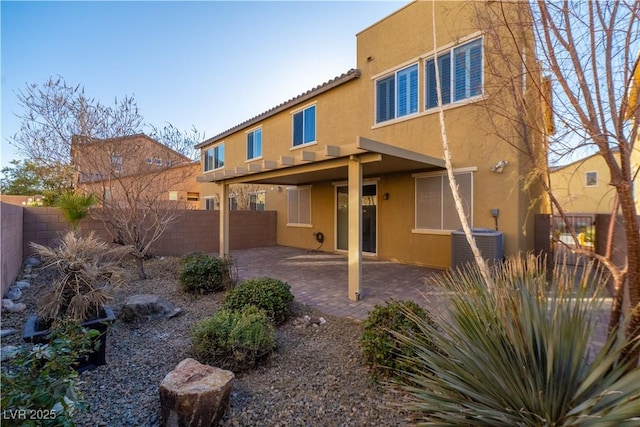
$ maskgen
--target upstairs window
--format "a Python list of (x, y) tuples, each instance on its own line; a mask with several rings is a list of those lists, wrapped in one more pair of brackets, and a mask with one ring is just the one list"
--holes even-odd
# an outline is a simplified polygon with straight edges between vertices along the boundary
[(204, 164), (204, 172), (222, 168), (224, 167), (224, 144), (220, 144), (216, 146), (208, 149), (207, 149), (205, 153)]
[(596, 171), (590, 171), (585, 173), (585, 185), (588, 187), (594, 187), (598, 186), (598, 172)]
[(262, 157), (262, 132), (260, 128), (255, 130), (247, 133), (247, 160), (249, 160)]
[[(483, 91), (483, 71), (482, 48), (482, 38), (470, 42), (444, 52), (438, 55), (438, 63), (442, 101), (443, 105), (461, 101), (481, 95)], [(426, 61), (425, 66), (426, 84), (425, 105), (427, 110), (438, 105), (435, 68), (435, 57)]]
[(415, 64), (398, 71), (391, 75), (378, 80), (376, 83), (376, 122), (378, 123), (412, 114), (418, 112), (418, 65)]
[(122, 166), (123, 160), (122, 156), (121, 156), (117, 154), (112, 154), (110, 159), (113, 170), (119, 172), (122, 170)]
[(258, 191), (260, 192), (249, 193), (249, 209), (251, 210), (264, 211), (265, 209), (266, 195), (266, 191)]
[(293, 114), (293, 147), (311, 143), (316, 141), (316, 106), (314, 105)]

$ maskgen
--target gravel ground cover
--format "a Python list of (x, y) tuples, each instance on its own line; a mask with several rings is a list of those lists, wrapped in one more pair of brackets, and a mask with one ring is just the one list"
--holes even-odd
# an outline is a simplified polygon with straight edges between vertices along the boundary
[[(229, 426), (393, 426), (406, 425), (408, 416), (396, 405), (403, 397), (371, 384), (362, 361), (359, 341), (362, 331), (361, 324), (350, 320), (327, 316), (295, 301), (292, 306), (293, 316), (277, 329), (277, 350), (266, 364), (250, 371), (237, 373), (230, 402), (230, 408), (220, 425)], [(149, 279), (131, 281), (130, 285), (118, 291), (112, 304), (117, 311), (129, 294), (157, 294), (184, 310), (182, 314), (170, 319), (160, 319), (127, 324), (118, 320), (108, 331), (107, 365), (81, 375), (81, 389), (90, 406), (90, 411), (80, 414), (76, 419), (77, 426), (160, 426), (159, 386), (163, 378), (184, 358), (191, 357), (189, 331), (192, 324), (213, 314), (220, 304), (222, 294), (194, 297), (179, 291), (177, 279), (180, 258), (153, 258), (144, 263)], [(16, 329), (21, 332), (27, 316), (35, 314), (37, 298), (49, 279), (46, 272), (39, 271), (37, 277), (30, 278), (32, 286), (26, 289), (20, 301), (27, 303), (27, 310), (20, 313), (2, 313), (2, 329)], [(295, 319), (305, 315), (326, 317), (327, 323), (317, 327), (304, 327), (296, 324)], [(3, 339), (2, 345), (21, 345), (20, 333)]]

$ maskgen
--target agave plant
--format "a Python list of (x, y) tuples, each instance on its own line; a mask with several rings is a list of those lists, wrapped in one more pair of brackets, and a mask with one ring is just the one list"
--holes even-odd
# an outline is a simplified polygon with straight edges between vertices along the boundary
[(640, 367), (618, 363), (620, 347), (613, 338), (595, 355), (590, 354), (590, 341), (595, 325), (594, 312), (600, 308), (603, 300), (600, 295), (602, 276), (592, 264), (586, 264), (582, 275), (561, 266), (555, 269), (548, 281), (545, 263), (534, 257), (512, 259), (492, 272), (495, 288), (487, 288), (478, 270), (473, 267), (440, 277), (438, 284), (453, 290), (447, 317), (437, 319), (436, 326), (407, 311), (408, 315), (436, 345), (438, 350), (422, 344), (423, 340), (396, 334), (397, 339), (414, 347), (407, 360), (415, 369), (408, 370), (397, 383), (409, 394), (411, 400), (406, 409), (413, 410), (420, 425), (464, 426), (640, 426)]
[(51, 288), (41, 299), (38, 313), (43, 320), (50, 320), (62, 318), (69, 318), (79, 321), (83, 321), (100, 315), (106, 303), (112, 298), (111, 291), (124, 283), (127, 277), (125, 269), (120, 266), (123, 258), (131, 253), (131, 247), (123, 246), (111, 246), (95, 237), (92, 233), (85, 237), (74, 231), (70, 231), (61, 238), (58, 246), (53, 248), (31, 243), (32, 247), (43, 261), (43, 267), (53, 267), (60, 273), (52, 284)]

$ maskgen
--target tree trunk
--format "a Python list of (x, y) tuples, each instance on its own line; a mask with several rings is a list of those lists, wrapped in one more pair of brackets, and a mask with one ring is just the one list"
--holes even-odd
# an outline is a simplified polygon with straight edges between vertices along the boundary
[(140, 279), (143, 280), (147, 278), (146, 273), (144, 269), (143, 257), (139, 256), (136, 256), (136, 262), (138, 270), (138, 274)]

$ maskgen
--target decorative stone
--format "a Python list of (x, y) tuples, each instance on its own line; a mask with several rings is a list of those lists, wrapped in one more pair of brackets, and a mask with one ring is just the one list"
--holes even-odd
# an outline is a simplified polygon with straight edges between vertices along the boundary
[(217, 424), (224, 414), (228, 406), (234, 379), (233, 372), (202, 364), (190, 357), (180, 362), (174, 370), (165, 376), (160, 386), (160, 401), (162, 417), (162, 425), (166, 427), (189, 426), (213, 426)]
[(19, 353), (19, 348), (15, 346), (11, 345), (7, 345), (0, 348), (0, 361), (5, 361), (14, 357)]
[(10, 312), (20, 312), (25, 310), (27, 306), (23, 303), (15, 303), (10, 299), (3, 299), (2, 302), (2, 306), (3, 310)]
[(21, 280), (23, 281), (18, 281), (14, 283), (14, 287), (21, 290), (25, 288), (27, 288), (31, 286), (31, 283), (27, 281)]
[(16, 329), (3, 329), (1, 330), (0, 331), (0, 337), (3, 338), (14, 334), (18, 332)]
[(37, 258), (33, 257), (29, 257), (25, 259), (25, 265), (36, 267), (40, 265), (41, 263), (41, 261)]
[(11, 287), (13, 288), (10, 288), (5, 297), (13, 301), (20, 299), (22, 297), (22, 293), (21, 289), (16, 287)]
[(140, 295), (133, 295), (126, 300), (122, 310), (121, 317), (124, 322), (132, 322), (140, 319), (145, 320), (149, 320), (163, 317), (170, 318), (174, 317), (181, 313), (183, 309), (176, 308), (173, 304), (158, 296), (149, 294), (144, 294)]

